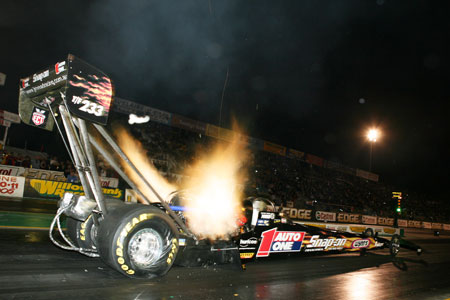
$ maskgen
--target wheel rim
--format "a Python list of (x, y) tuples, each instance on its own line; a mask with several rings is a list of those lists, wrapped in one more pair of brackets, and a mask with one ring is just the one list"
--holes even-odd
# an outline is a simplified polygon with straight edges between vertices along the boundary
[(149, 267), (152, 265), (160, 258), (162, 251), (163, 242), (159, 233), (153, 229), (149, 228), (144, 228), (135, 233), (131, 238), (128, 247), (128, 253), (131, 260), (136, 266), (144, 269)]
[(97, 238), (97, 228), (94, 223), (91, 227), (90, 233), (90, 237), (92, 244), (92, 248), (95, 249), (97, 248), (96, 242)]

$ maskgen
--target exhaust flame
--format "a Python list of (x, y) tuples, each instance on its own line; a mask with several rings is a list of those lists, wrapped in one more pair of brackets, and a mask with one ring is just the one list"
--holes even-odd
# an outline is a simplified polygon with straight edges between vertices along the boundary
[[(120, 141), (121, 147), (124, 152), (129, 158), (130, 160), (143, 175), (156, 191), (162, 199), (166, 199), (169, 194), (177, 190), (177, 187), (169, 183), (158, 171), (149, 160), (144, 149), (143, 148), (141, 143), (132, 137), (123, 128), (117, 129), (116, 138)], [(160, 202), (160, 201), (151, 190), (132, 169), (122, 160), (122, 165), (126, 173), (137, 186), (142, 193), (152, 202)], [(140, 202), (146, 204), (143, 199), (139, 199)]]
[(187, 208), (185, 215), (188, 221), (189, 228), (197, 235), (204, 238), (214, 239), (226, 237), (237, 229), (237, 218), (241, 212), (243, 192), (241, 187), (245, 180), (244, 164), (247, 160), (248, 154), (245, 144), (239, 142), (239, 135), (236, 135), (230, 144), (218, 143), (214, 148), (212, 153), (201, 153), (193, 164), (185, 172), (185, 181), (182, 187), (187, 190), (187, 197), (183, 198), (183, 205)]

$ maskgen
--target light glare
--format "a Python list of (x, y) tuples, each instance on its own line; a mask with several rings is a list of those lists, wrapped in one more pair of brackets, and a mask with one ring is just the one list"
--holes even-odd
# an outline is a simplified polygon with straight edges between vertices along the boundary
[(368, 132), (367, 136), (368, 140), (372, 142), (376, 142), (380, 134), (378, 129), (370, 129)]

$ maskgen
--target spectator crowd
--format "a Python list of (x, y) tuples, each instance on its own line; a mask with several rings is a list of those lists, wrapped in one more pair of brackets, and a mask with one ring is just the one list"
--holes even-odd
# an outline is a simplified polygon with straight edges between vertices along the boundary
[[(392, 186), (382, 182), (375, 182), (331, 169), (323, 168), (304, 161), (257, 150), (251, 150), (251, 158), (245, 167), (248, 173), (248, 181), (244, 184), (246, 193), (250, 195), (263, 195), (273, 200), (275, 204), (285, 206), (292, 203), (294, 207), (339, 212), (347, 212), (388, 217), (394, 216), (396, 202), (392, 198), (392, 191), (402, 191), (403, 195), (401, 218), (419, 220), (439, 222), (450, 222), (450, 209), (443, 202), (423, 194)], [(206, 148), (217, 140), (201, 134), (153, 122), (144, 124), (134, 125), (129, 128), (133, 136), (142, 143), (143, 148), (147, 150), (147, 154), (161, 173), (173, 180), (183, 169), (194, 161), (197, 149)], [(1, 164), (29, 168), (36, 168), (63, 172), (69, 182), (78, 182), (77, 172), (72, 163), (67, 157), (60, 157), (43, 153), (33, 156), (1, 150)], [(100, 176), (107, 177), (118, 177), (111, 167), (98, 156), (98, 167)]]

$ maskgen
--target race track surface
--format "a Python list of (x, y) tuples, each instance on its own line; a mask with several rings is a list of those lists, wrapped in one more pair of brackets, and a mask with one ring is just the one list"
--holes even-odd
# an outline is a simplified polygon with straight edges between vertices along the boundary
[(417, 230), (406, 230), (406, 237), (422, 246), (425, 250), (422, 256), (418, 256), (413, 252), (402, 249), (398, 257), (393, 261), (386, 250), (377, 251), (362, 257), (357, 254), (301, 257), (269, 260), (262, 260), (248, 264), (246, 271), (238, 270), (232, 266), (214, 266), (191, 268), (174, 267), (165, 277), (152, 280), (139, 280), (126, 278), (108, 267), (99, 259), (86, 257), (80, 254), (59, 249), (51, 243), (45, 230), (16, 229), (0, 228), (0, 299), (256, 299), (427, 299), (450, 299), (450, 235), (433, 236), (431, 231)]

